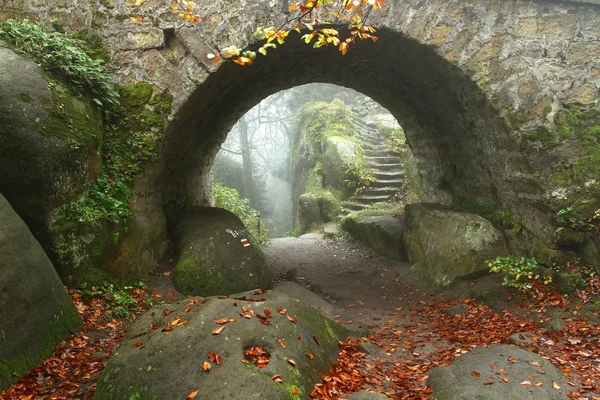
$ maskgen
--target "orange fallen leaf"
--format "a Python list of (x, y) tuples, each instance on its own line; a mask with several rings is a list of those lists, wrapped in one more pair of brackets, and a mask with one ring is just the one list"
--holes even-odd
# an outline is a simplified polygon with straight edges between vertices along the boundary
[(286, 313), (286, 309), (284, 308), (277, 308), (277, 310), (276, 308), (277, 312), (283, 315), (287, 314)]
[(195, 398), (197, 396), (198, 392), (199, 391), (195, 391), (190, 393), (186, 396), (186, 400), (190, 400)]
[(286, 314), (287, 319), (292, 322), (295, 323), (297, 322), (297, 318), (295, 317), (293, 317), (288, 314)]
[(291, 391), (292, 395), (297, 395), (298, 393), (298, 391), (296, 387), (293, 387)]
[(292, 359), (288, 359), (290, 358), (286, 359), (286, 360), (290, 365), (295, 366), (296, 366), (296, 362)]
[(222, 333), (225, 328), (225, 326), (224, 326), (217, 328), (212, 331), (212, 335), (218, 335)]
[(272, 378), (272, 380), (277, 381), (275, 382), (281, 383), (283, 382), (283, 378), (282, 380), (281, 375), (274, 375)]
[(552, 383), (552, 387), (556, 389), (556, 390), (560, 390), (560, 386), (554, 381)]
[(526, 380), (523, 381), (519, 383), (521, 384), (519, 385), (524, 386), (530, 386), (531, 384), (531, 382)]
[(203, 367), (203, 371), (206, 372), (210, 371), (212, 367), (212, 366), (209, 362), (205, 361), (204, 360)]
[(541, 363), (534, 361), (530, 362), (529, 363), (529, 364), (537, 367), (541, 367)]
[(309, 359), (313, 359), (314, 357), (315, 356), (311, 353), (307, 352), (306, 355)]
[(285, 339), (279, 338), (277, 338), (276, 341), (281, 347), (286, 348), (286, 344), (284, 340)]
[(216, 360), (216, 355), (217, 357), (216, 353), (215, 353), (211, 351), (208, 352), (208, 357), (209, 361), (215, 362)]
[(481, 375), (481, 374), (475, 371), (472, 371), (471, 374), (473, 377), (479, 378)]

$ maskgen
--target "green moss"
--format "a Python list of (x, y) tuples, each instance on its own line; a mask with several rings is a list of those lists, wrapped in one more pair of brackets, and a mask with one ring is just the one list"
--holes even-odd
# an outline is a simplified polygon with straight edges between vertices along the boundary
[[(225, 283), (225, 279), (221, 272), (216, 270), (214, 267), (205, 265), (194, 256), (186, 256), (184, 253), (175, 268), (174, 282), (176, 287), (180, 292), (185, 293), (204, 296), (209, 296), (218, 295), (224, 293)], [(238, 284), (244, 284), (238, 279)]]
[(600, 206), (600, 182), (598, 178), (600, 174), (600, 111), (595, 109), (574, 108), (562, 111), (555, 116), (556, 131), (563, 137), (571, 137), (579, 142), (579, 153), (572, 164), (553, 169), (550, 174), (540, 177), (547, 186), (563, 188), (567, 192), (564, 197), (553, 202), (557, 212), (561, 209), (571, 209), (570, 217), (562, 221), (569, 224), (571, 220), (582, 221), (591, 217)]
[(525, 138), (530, 141), (536, 141), (541, 142), (544, 147), (546, 148), (558, 145), (559, 143), (554, 134), (544, 126), (538, 126), (535, 131), (525, 133)]
[(102, 171), (96, 182), (92, 185), (81, 199), (70, 206), (64, 217), (83, 222), (109, 221), (118, 222), (125, 222), (131, 214), (129, 203), (131, 195), (131, 184), (135, 176), (142, 172), (146, 164), (156, 157), (156, 145), (171, 109), (172, 96), (168, 93), (155, 93), (153, 86), (145, 82), (138, 82), (137, 84), (118, 87), (121, 100), (121, 108), (104, 131), (104, 155)]
[(84, 43), (83, 48), (86, 52), (91, 58), (102, 60), (106, 65), (110, 60), (109, 53), (104, 44), (100, 36), (93, 31), (87, 28), (82, 28), (76, 32), (71, 36), (74, 38), (80, 40)]
[(508, 111), (508, 120), (511, 127), (515, 130), (520, 130), (521, 126), (528, 120), (529, 112), (528, 110), (515, 110), (511, 108)]
[[(46, 108), (49, 118), (40, 125), (39, 134), (57, 137), (66, 140), (73, 149), (80, 148), (90, 149), (96, 144), (101, 142), (102, 134), (102, 122), (97, 118), (95, 110), (92, 109), (88, 102), (83, 102), (77, 99), (73, 93), (61, 83), (56, 81), (49, 82), (53, 99)], [(64, 129), (66, 125), (69, 129)]]
[(460, 211), (479, 215), (487, 219), (497, 226), (503, 229), (510, 229), (515, 226), (516, 221), (510, 209), (501, 207), (494, 201), (488, 201), (477, 203), (464, 201), (456, 204), (454, 208)]
[(115, 399), (134, 400), (157, 400), (157, 396), (150, 396), (147, 389), (145, 387), (138, 385), (131, 386), (126, 388), (114, 385), (115, 378), (120, 372), (119, 370), (114, 368), (109, 364), (103, 371), (98, 382), (97, 388), (93, 398), (95, 400), (111, 400)]
[(40, 326), (40, 329), (45, 329), (45, 333), (37, 344), (37, 350), (33, 352), (27, 351), (19, 352), (17, 357), (6, 359), (0, 359), (0, 391), (26, 373), (33, 367), (43, 360), (47, 358), (53, 353), (57, 343), (64, 339), (68, 335), (79, 331), (82, 326), (82, 321), (80, 316), (70, 303), (63, 313), (57, 316), (52, 322), (45, 326)]

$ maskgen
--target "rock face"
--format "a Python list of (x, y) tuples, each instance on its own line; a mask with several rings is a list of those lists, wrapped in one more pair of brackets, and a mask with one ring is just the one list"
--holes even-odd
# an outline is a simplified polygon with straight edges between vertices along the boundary
[(359, 213), (354, 213), (343, 219), (342, 226), (353, 236), (377, 252), (390, 258), (400, 261), (407, 261), (407, 256), (403, 241), (404, 231), (404, 222), (400, 219), (390, 215), (362, 215)]
[(440, 289), (448, 286), (458, 279), (486, 273), (489, 269), (485, 262), (489, 259), (508, 254), (503, 234), (492, 226), (489, 221), (477, 215), (453, 211), (437, 204), (416, 203), (407, 205), (405, 209), (405, 218), (406, 228), (404, 238), (404, 242), (409, 259), (412, 264), (410, 278), (418, 286)]
[(218, 295), (225, 295), (252, 289), (267, 288), (271, 287), (272, 275), (267, 259), (255, 240), (237, 216), (221, 208), (199, 207), (191, 210), (182, 218), (173, 231), (178, 260), (175, 270), (174, 280), (177, 290), (185, 294), (205, 296)]
[(1, 323), (0, 332), (2, 339), (0, 343), (0, 392), (34, 366), (52, 353), (57, 342), (63, 340), (68, 334), (78, 331), (81, 327), (81, 320), (70, 298), (46, 254), (25, 224), (12, 208), (5, 198), (0, 194), (0, 269), (0, 317)]
[[(338, 339), (343, 340), (345, 333), (341, 326), (324, 317), (319, 311), (277, 290), (258, 294), (251, 292), (242, 293), (232, 297), (253, 298), (258, 301), (210, 298), (205, 304), (195, 299), (187, 299), (178, 304), (170, 304), (168, 308), (175, 311), (166, 317), (162, 312), (164, 307), (156, 307), (145, 314), (134, 324), (101, 376), (94, 400), (145, 399), (184, 399), (190, 392), (199, 391), (199, 396), (217, 400), (234, 399), (253, 399), (286, 400), (292, 398), (307, 399), (320, 376), (338, 356)], [(244, 350), (260, 345), (270, 353), (270, 360), (264, 369), (250, 363), (243, 365)], [(189, 324), (174, 327), (170, 332), (149, 329), (156, 323), (162, 328), (170, 325), (176, 315), (182, 320), (189, 320)], [(210, 372), (203, 372), (203, 364), (211, 350), (222, 357), (221, 366), (213, 361)], [(265, 306), (273, 312), (268, 325), (259, 322), (257, 315), (265, 316)], [(254, 316), (249, 319), (241, 317), (242, 307), (254, 311)], [(213, 321), (225, 318), (235, 318), (234, 322), (218, 325)], [(298, 322), (291, 322), (286, 316), (277, 312), (276, 308), (284, 308), (289, 316)], [(279, 374), (284, 382), (278, 383), (271, 378)], [(218, 335), (210, 333), (220, 327), (225, 329)], [(143, 348), (133, 346), (138, 341), (144, 344)], [(291, 394), (295, 386), (297, 397)], [(314, 358), (306, 357), (307, 353), (313, 354)], [(281, 338), (285, 347), (277, 342)], [(188, 307), (192, 309), (188, 312), (183, 311)]]
[(0, 190), (41, 240), (46, 239), (48, 220), (52, 211), (78, 198), (85, 189), (87, 183), (96, 178), (100, 171), (101, 157), (102, 126), (95, 110), (85, 99), (75, 98), (67, 88), (58, 82), (52, 81), (35, 62), (0, 46), (0, 168), (2, 175), (0, 182)]
[[(552, 364), (540, 356), (515, 346), (502, 344), (495, 344), (487, 348), (477, 348), (455, 360), (450, 367), (440, 367), (429, 371), (429, 378), (427, 383), (434, 391), (431, 397), (440, 400), (464, 400), (479, 399), (492, 400), (521, 399), (525, 400), (544, 399), (552, 400), (567, 399), (567, 393), (570, 388), (564, 375)], [(524, 381), (531, 381), (529, 386), (520, 385)], [(487, 381), (492, 381), (493, 385), (483, 385)], [(505, 374), (498, 373), (501, 369), (506, 370)], [(473, 376), (472, 372), (479, 373), (479, 377)], [(504, 383), (501, 378), (508, 378), (508, 382)], [(544, 374), (538, 373), (539, 369), (545, 370)], [(554, 382), (561, 388), (552, 387)], [(531, 362), (535, 363), (542, 366), (532, 366)], [(543, 383), (538, 387), (533, 387), (537, 383)], [(508, 358), (515, 359), (515, 363), (511, 362)], [(495, 369), (491, 369), (490, 365), (496, 365)], [(530, 376), (534, 376), (536, 380), (531, 380)]]
[(359, 153), (359, 151), (357, 143), (344, 137), (333, 136), (325, 139), (322, 144), (323, 164), (323, 171), (326, 178), (325, 184), (329, 187), (341, 191), (347, 191), (348, 187), (344, 181), (347, 179), (347, 172), (351, 163), (355, 160)]

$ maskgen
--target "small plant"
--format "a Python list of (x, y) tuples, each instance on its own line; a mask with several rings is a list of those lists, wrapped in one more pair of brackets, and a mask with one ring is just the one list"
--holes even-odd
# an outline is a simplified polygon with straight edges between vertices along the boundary
[[(540, 279), (538, 263), (535, 258), (527, 258), (521, 257), (510, 256), (506, 257), (497, 257), (496, 259), (486, 261), (492, 273), (499, 273), (501, 272), (505, 274), (502, 285), (512, 287), (523, 293), (531, 295), (535, 295), (534, 286), (534, 281)], [(544, 283), (549, 283), (552, 278), (545, 278)]]
[(47, 71), (59, 77), (73, 87), (92, 95), (92, 100), (105, 110), (118, 105), (118, 95), (112, 86), (109, 75), (106, 71), (102, 60), (92, 59), (84, 50), (85, 42), (75, 39), (59, 32), (50, 32), (38, 25), (31, 23), (27, 20), (10, 20), (0, 24), (0, 39), (4, 40), (16, 51), (29, 55)]
[(357, 155), (351, 159), (349, 163), (346, 172), (346, 177), (348, 178), (343, 181), (349, 189), (355, 189), (355, 193), (360, 193), (370, 186), (371, 183), (376, 181), (375, 176), (371, 172), (366, 169), (364, 164), (364, 160), (362, 156)]
[(580, 259), (576, 258), (564, 264), (560, 265), (553, 264), (552, 270), (559, 273), (573, 275), (576, 279), (576, 285), (581, 287), (585, 287), (589, 286), (591, 281), (596, 277), (597, 273), (596, 269), (592, 265), (588, 264), (581, 264)]
[(84, 283), (81, 287), (85, 296), (92, 298), (98, 298), (105, 302), (109, 316), (120, 318), (129, 318), (135, 308), (144, 308), (152, 305), (152, 300), (146, 295), (147, 285), (140, 281), (134, 286), (125, 286), (120, 289), (111, 283), (106, 283), (101, 286), (89, 286)]

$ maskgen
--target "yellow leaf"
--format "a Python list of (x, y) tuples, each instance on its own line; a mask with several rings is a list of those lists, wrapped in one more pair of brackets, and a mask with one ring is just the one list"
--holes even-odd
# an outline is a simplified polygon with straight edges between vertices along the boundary
[(179, 9), (178, 5), (174, 4), (176, 5), (172, 5), (171, 8), (174, 12), (175, 11)]
[(291, 11), (294, 11), (297, 7), (297, 3), (293, 3), (289, 6), (289, 10)]

